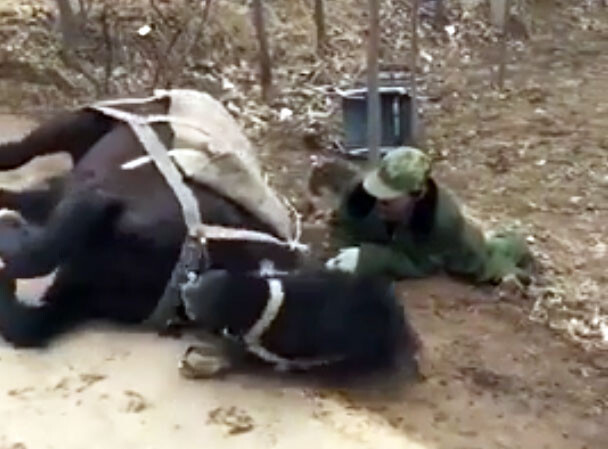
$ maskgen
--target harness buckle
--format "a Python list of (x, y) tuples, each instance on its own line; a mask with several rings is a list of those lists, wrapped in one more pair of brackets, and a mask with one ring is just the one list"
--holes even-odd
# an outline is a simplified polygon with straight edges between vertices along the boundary
[(211, 263), (208, 251), (206, 240), (197, 236), (196, 233), (188, 233), (183, 242), (178, 260), (174, 267), (169, 281), (155, 309), (149, 317), (145, 320), (145, 324), (151, 326), (159, 331), (165, 331), (171, 327), (181, 322), (179, 311), (182, 305), (181, 292), (181, 286), (185, 284), (191, 276), (195, 276), (207, 270)]

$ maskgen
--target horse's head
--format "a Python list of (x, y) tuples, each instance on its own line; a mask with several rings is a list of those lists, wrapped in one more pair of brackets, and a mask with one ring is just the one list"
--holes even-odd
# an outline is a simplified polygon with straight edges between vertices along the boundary
[(191, 280), (182, 286), (181, 296), (183, 301), (184, 312), (187, 318), (197, 325), (204, 329), (214, 329), (222, 327), (226, 319), (222, 313), (225, 309), (222, 305), (225, 289), (230, 279), (230, 274), (224, 270), (210, 270), (203, 275)]

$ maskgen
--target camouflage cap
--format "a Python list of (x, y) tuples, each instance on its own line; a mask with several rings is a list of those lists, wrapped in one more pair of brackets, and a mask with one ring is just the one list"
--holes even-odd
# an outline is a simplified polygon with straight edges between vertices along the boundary
[(369, 173), (365, 178), (363, 184), (364, 188), (369, 194), (379, 199), (388, 200), (397, 198), (405, 194), (422, 190), (430, 173), (431, 167), (431, 160), (425, 153), (418, 149), (411, 147), (401, 147), (389, 152), (382, 160), (378, 168)]

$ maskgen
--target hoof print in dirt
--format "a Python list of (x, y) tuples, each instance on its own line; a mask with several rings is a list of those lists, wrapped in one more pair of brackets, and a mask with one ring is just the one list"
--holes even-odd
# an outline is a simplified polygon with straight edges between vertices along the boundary
[(125, 407), (125, 411), (129, 413), (139, 413), (150, 407), (149, 402), (145, 399), (143, 395), (135, 391), (129, 390), (124, 392), (127, 398), (127, 403)]
[(253, 420), (246, 412), (235, 407), (226, 408), (220, 407), (209, 412), (208, 422), (214, 424), (225, 426), (226, 432), (230, 435), (234, 435), (252, 431), (254, 428), (254, 424)]

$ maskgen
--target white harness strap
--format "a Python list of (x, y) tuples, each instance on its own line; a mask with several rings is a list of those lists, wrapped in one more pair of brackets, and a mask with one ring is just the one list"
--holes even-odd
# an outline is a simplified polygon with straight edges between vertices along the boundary
[(186, 185), (181, 174), (170, 159), (165, 146), (150, 126), (146, 119), (131, 113), (121, 111), (113, 108), (93, 105), (93, 108), (109, 116), (120, 120), (127, 123), (131, 128), (143, 147), (149, 154), (157, 168), (161, 173), (175, 194), (182, 209), (183, 216), (190, 235), (200, 235), (201, 216), (198, 203), (193, 193)]
[(307, 252), (309, 248), (307, 245), (294, 240), (285, 241), (275, 237), (270, 234), (264, 232), (246, 229), (235, 228), (231, 228), (215, 225), (210, 225), (202, 224), (201, 228), (206, 239), (215, 240), (228, 240), (251, 241), (275, 244), (279, 246), (286, 246), (292, 249)]
[(92, 105), (87, 105), (87, 107), (95, 109), (101, 112), (108, 113), (109, 110), (112, 116), (128, 122), (135, 120), (144, 123), (172, 123), (193, 128), (202, 133), (208, 135), (208, 133), (196, 122), (166, 114), (150, 114), (143, 117), (130, 112), (120, 110), (115, 108), (115, 106), (134, 105), (139, 105), (148, 103), (152, 101), (171, 97), (169, 91), (160, 90), (156, 90), (153, 96), (138, 98), (126, 98), (98, 101)]
[(275, 368), (280, 371), (286, 371), (292, 368), (307, 369), (317, 366), (326, 365), (338, 359), (288, 359), (283, 357), (268, 350), (262, 345), (261, 340), (265, 333), (269, 330), (279, 313), (284, 303), (284, 292), (282, 282), (278, 279), (274, 278), (267, 280), (270, 295), (261, 316), (243, 337), (244, 342), (247, 350), (261, 359), (267, 362), (275, 364)]
[[(175, 149), (168, 150), (153, 130), (150, 125), (154, 123), (170, 123), (197, 130), (198, 132), (210, 139), (208, 131), (198, 123), (183, 117), (166, 114), (150, 114), (142, 116), (135, 113), (121, 110), (116, 106), (145, 104), (152, 101), (167, 98), (172, 98), (172, 91), (157, 89), (152, 96), (141, 98), (125, 98), (99, 101), (87, 107), (128, 124), (133, 131), (148, 155), (123, 164), (122, 168), (128, 170), (135, 169), (152, 160), (161, 173), (179, 201), (190, 236), (204, 234), (200, 226), (202, 220), (196, 199), (185, 183), (182, 175), (172, 162), (173, 154), (184, 153), (185, 149)], [(299, 244), (301, 229), (300, 217), (290, 203), (283, 198), (284, 203), (295, 217), (296, 221), (296, 234), (287, 239), (290, 247), (300, 250), (306, 250), (306, 246)], [(200, 151), (207, 152), (202, 147)]]
[(284, 276), (289, 274), (289, 271), (281, 270), (277, 270), (275, 266), (274, 262), (268, 259), (263, 259), (260, 263), (259, 268), (257, 271), (257, 275), (263, 278), (267, 278), (275, 276)]
[[(308, 252), (309, 246), (298, 241), (300, 231), (296, 232), (296, 238), (286, 240), (280, 239), (268, 233), (246, 229), (209, 225), (202, 223), (197, 227), (206, 240), (229, 240), (250, 241), (268, 243), (286, 247), (302, 252)], [(120, 169), (127, 170), (135, 170), (149, 163), (153, 162), (153, 158), (149, 155), (145, 155), (122, 164)], [(167, 152), (168, 158), (174, 159), (178, 155), (190, 152), (197, 153), (196, 151), (188, 149), (172, 149)]]
[(168, 91), (160, 90), (155, 90), (155, 94), (151, 96), (146, 97), (134, 98), (125, 98), (115, 99), (101, 100), (96, 102), (96, 105), (109, 107), (122, 105), (129, 104), (137, 105), (138, 104), (145, 104), (151, 101), (165, 98), (169, 97)]
[[(123, 170), (133, 170), (141, 167), (145, 165), (153, 162), (152, 156), (145, 155), (126, 162), (122, 164), (120, 168)], [(197, 150), (177, 148), (173, 148), (167, 152), (168, 156), (173, 159), (177, 156), (187, 153), (198, 154)]]
[(146, 321), (151, 325), (157, 327), (165, 327), (174, 316), (174, 310), (179, 300), (179, 285), (184, 282), (188, 272), (200, 266), (201, 256), (205, 264), (209, 263), (205, 238), (201, 226), (202, 220), (198, 202), (193, 192), (185, 183), (182, 175), (169, 156), (166, 147), (152, 128), (147, 118), (131, 113), (122, 111), (115, 108), (97, 104), (89, 107), (106, 115), (124, 122), (130, 127), (143, 148), (148, 154), (176, 197), (181, 208), (184, 221), (187, 228), (188, 236), (183, 243), (178, 261), (165, 288), (164, 292), (155, 309)]

